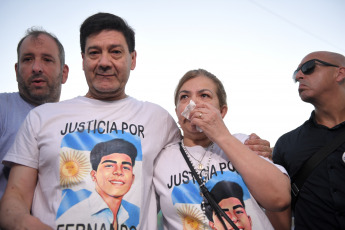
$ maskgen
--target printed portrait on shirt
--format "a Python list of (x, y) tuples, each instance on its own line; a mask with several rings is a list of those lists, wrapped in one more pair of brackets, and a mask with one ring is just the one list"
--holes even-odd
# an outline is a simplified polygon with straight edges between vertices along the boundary
[(136, 175), (140, 176), (142, 167), (142, 155), (140, 138), (127, 133), (115, 133), (104, 134), (90, 133), (87, 132), (83, 133), (73, 133), (66, 135), (63, 141), (60, 156), (60, 185), (62, 188), (62, 199), (56, 216), (57, 228), (65, 229), (66, 226), (73, 226), (88, 229), (121, 229), (121, 227), (131, 229), (135, 229), (139, 222), (140, 210), (140, 198), (131, 191), (134, 189), (136, 194), (140, 193), (141, 189), (140, 179), (136, 181)]
[(92, 179), (95, 183), (95, 188), (98, 194), (106, 200), (107, 196), (122, 199), (124, 195), (128, 192), (131, 187), (135, 177), (133, 173), (133, 168), (135, 164), (135, 159), (137, 155), (137, 151), (134, 145), (122, 139), (114, 139), (109, 141), (105, 142), (98, 143), (92, 150), (90, 154), (90, 160), (92, 167), (91, 175)]
[[(241, 229), (252, 229), (252, 221), (250, 216), (245, 209), (245, 201), (251, 199), (249, 191), (240, 175), (235, 171), (215, 171), (212, 176), (209, 176), (210, 180), (207, 181), (205, 185), (223, 210)], [(222, 224), (216, 216), (211, 207), (203, 196), (201, 196), (199, 186), (196, 181), (190, 180), (189, 183), (181, 184), (174, 187), (171, 196), (174, 205), (180, 218), (184, 230), (195, 229), (223, 229)], [(229, 223), (227, 226), (231, 226)]]
[[(245, 205), (243, 199), (243, 190), (241, 186), (235, 182), (228, 181), (224, 181), (224, 180), (219, 182), (214, 186), (210, 192), (214, 200), (220, 207), (229, 218), (239, 229), (248, 230), (252, 230), (252, 224), (250, 216), (248, 216), (245, 209)], [(209, 221), (209, 224), (212, 229), (223, 229), (223, 224), (218, 217), (209, 202), (204, 197), (205, 207), (205, 213)], [(228, 229), (232, 228), (230, 223), (228, 223), (226, 219), (223, 218), (223, 220), (226, 225)]]

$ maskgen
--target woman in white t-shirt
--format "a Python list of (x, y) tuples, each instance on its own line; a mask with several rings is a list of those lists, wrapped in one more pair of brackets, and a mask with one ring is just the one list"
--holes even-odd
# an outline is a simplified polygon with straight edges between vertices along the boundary
[[(226, 99), (226, 93), (222, 84), (216, 76), (202, 69), (188, 71), (181, 79), (175, 91), (175, 102), (178, 121), (183, 133), (182, 143), (166, 147), (160, 154), (155, 164), (154, 173), (154, 183), (162, 214), (160, 228), (169, 229), (224, 229), (223, 223), (228, 230), (234, 224), (239, 229), (260, 229), (265, 230), (273, 228), (263, 209), (275, 211), (282, 211), (290, 205), (290, 182), (285, 170), (267, 159), (259, 156), (243, 144), (248, 139), (248, 135), (240, 134), (231, 134), (223, 121), (228, 109)], [(224, 223), (218, 218), (210, 203), (201, 192), (198, 184), (181, 152), (185, 152), (192, 166), (201, 180), (206, 186), (214, 200), (231, 220), (232, 224), (223, 218)]]

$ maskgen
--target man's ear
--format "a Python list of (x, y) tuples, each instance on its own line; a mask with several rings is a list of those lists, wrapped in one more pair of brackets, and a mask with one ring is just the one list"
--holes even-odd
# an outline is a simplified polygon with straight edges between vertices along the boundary
[(339, 67), (338, 74), (336, 78), (336, 81), (341, 84), (344, 84), (345, 82), (345, 67)]
[(81, 53), (82, 59), (82, 68), (84, 71), (84, 63), (85, 55), (82, 51)]
[(63, 67), (62, 74), (62, 79), (61, 83), (63, 84), (67, 81), (68, 77), (69, 69), (68, 65), (65, 64)]
[(131, 55), (131, 70), (134, 70), (136, 66), (137, 51), (136, 53), (135, 49), (130, 55)]
[(18, 81), (18, 76), (17, 78), (18, 74), (18, 63), (15, 63), (15, 67), (16, 77), (17, 83)]

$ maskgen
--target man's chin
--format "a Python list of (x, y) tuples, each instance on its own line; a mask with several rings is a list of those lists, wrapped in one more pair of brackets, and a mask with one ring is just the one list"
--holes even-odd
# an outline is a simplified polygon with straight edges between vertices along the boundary
[(46, 91), (32, 92), (31, 92), (29, 96), (30, 96), (31, 100), (36, 102), (37, 104), (41, 104), (49, 102), (55, 102), (59, 101), (60, 95), (55, 95), (50, 92), (48, 92), (45, 90)]
[(106, 97), (104, 98), (111, 97), (116, 97), (120, 96), (125, 95), (124, 90), (119, 88), (100, 87), (96, 87), (98, 88), (95, 88), (94, 92), (101, 97)]

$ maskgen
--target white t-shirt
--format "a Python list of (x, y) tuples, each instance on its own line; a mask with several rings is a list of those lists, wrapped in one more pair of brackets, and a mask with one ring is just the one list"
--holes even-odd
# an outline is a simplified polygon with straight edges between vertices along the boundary
[[(210, 222), (201, 207), (203, 201), (197, 181), (193, 177), (191, 171), (181, 153), (179, 143), (165, 148), (160, 154), (155, 162), (154, 175), (154, 185), (158, 196), (163, 218), (160, 224), (161, 228), (172, 230), (189, 229), (213, 229), (209, 226)], [(211, 193), (213, 193), (212, 188), (217, 184), (233, 182), (240, 186), (243, 193), (243, 199), (245, 211), (252, 223), (252, 229), (257, 230), (268, 230), (273, 228), (270, 222), (262, 209), (258, 204), (249, 191), (241, 176), (235, 169), (222, 150), (215, 144), (207, 149), (200, 146), (186, 147), (191, 156), (187, 153), (192, 164), (197, 168), (200, 160), (205, 152), (205, 155), (201, 161), (204, 166), (206, 174), (206, 186)], [(242, 134), (233, 135), (243, 143), (249, 136)], [(285, 168), (279, 167), (282, 172), (286, 173)], [(198, 174), (201, 172), (196, 170)]]
[[(35, 192), (32, 207), (32, 214), (55, 229), (58, 223), (61, 229), (77, 229), (76, 223), (62, 222), (58, 219), (72, 207), (90, 196), (95, 190), (95, 185), (90, 176), (91, 167), (89, 155), (95, 144), (118, 138), (124, 139), (134, 145), (137, 150), (137, 155), (133, 169), (135, 179), (129, 191), (124, 196), (122, 201), (127, 203), (128, 212), (132, 221), (126, 224), (128, 229), (157, 229), (156, 200), (152, 184), (153, 170), (153, 163), (158, 153), (166, 146), (179, 140), (180, 136), (176, 123), (167, 111), (157, 105), (147, 102), (142, 102), (130, 97), (116, 101), (101, 101), (82, 97), (78, 97), (73, 99), (53, 104), (45, 104), (31, 111), (19, 131), (14, 144), (2, 163), (13, 162), (38, 169), (38, 182)], [(85, 215), (84, 223), (88, 223), (90, 216)], [(80, 221), (80, 212), (77, 219)]]

